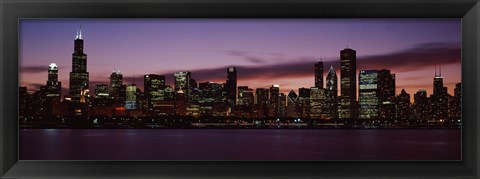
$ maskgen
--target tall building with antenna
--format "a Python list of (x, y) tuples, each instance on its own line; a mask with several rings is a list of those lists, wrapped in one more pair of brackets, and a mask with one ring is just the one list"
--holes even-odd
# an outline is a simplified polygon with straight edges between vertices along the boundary
[(448, 105), (449, 95), (447, 92), (447, 87), (443, 87), (443, 78), (441, 72), (441, 65), (438, 65), (438, 69), (437, 71), (437, 66), (435, 66), (435, 75), (433, 81), (433, 93), (431, 96), (432, 103), (433, 107), (431, 112), (432, 116), (433, 121), (445, 121), (448, 117)]
[(81, 96), (88, 96), (88, 94), (84, 94), (89, 90), (89, 74), (87, 71), (87, 56), (84, 52), (84, 42), (82, 34), (81, 26), (77, 31), (76, 36), (74, 42), (74, 51), (72, 55), (72, 71), (70, 72), (69, 89), (69, 94), (73, 102), (79, 102)]

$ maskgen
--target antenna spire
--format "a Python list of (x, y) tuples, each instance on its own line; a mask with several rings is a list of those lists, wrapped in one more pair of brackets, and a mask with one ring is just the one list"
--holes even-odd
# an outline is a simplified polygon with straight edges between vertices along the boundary
[(441, 64), (439, 64), (439, 75), (441, 78)]
[(79, 32), (77, 27), (76, 32), (75, 40), (76, 38), (77, 40), (79, 36)]
[(79, 37), (77, 38), (82, 39), (83, 39), (82, 35), (82, 31), (80, 30), (82, 30), (82, 26), (80, 24), (79, 33)]

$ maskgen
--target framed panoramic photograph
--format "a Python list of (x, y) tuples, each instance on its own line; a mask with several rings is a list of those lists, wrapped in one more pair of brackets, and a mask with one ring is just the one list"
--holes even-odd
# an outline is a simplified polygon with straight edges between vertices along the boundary
[(376, 177), (387, 178), (480, 178), (478, 154), (479, 128), (479, 30), (480, 6), (476, 0), (468, 1), (430, 1), (415, 3), (408, 1), (338, 1), (279, 1), (131, 2), (125, 1), (3, 2), (2, 11), (1, 139), (1, 175), (6, 178), (57, 177), (139, 177), (275, 178), (292, 177), (333, 178), (337, 177), (366, 178)]

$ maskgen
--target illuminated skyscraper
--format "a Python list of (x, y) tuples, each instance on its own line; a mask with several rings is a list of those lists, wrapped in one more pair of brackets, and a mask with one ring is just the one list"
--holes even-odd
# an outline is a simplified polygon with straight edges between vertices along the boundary
[(144, 75), (144, 93), (146, 98), (147, 108), (149, 111), (154, 110), (154, 106), (160, 101), (164, 100), (165, 80), (165, 76), (152, 74), (148, 74), (150, 75)]
[(361, 70), (359, 76), (359, 118), (364, 119), (374, 119), (378, 117), (378, 88), (378, 75), (377, 70)]
[(340, 72), (341, 80), (340, 78), (341, 84), (340, 108), (339, 111), (339, 118), (346, 119), (357, 118), (356, 99), (356, 51), (349, 48), (347, 48), (340, 51), (340, 64), (341, 68)]
[(126, 86), (126, 96), (125, 109), (129, 110), (136, 109), (137, 109), (137, 97), (136, 99), (137, 88), (135, 84), (129, 84), (127, 85)]
[(323, 61), (321, 61), (316, 63), (315, 64), (315, 72), (314, 70), (315, 76), (315, 87), (322, 89), (323, 87)]
[(175, 78), (175, 94), (180, 90), (182, 91), (188, 101), (190, 99), (191, 83), (191, 73), (189, 72), (175, 72), (174, 76)]
[(338, 118), (338, 98), (337, 100), (338, 93), (338, 87), (337, 76), (333, 66), (331, 66), (328, 72), (326, 79), (326, 94), (327, 96), (325, 100), (326, 106), (324, 113), (327, 114), (326, 118)]
[[(84, 48), (84, 42), (81, 29), (77, 30), (77, 34), (74, 41), (74, 51), (72, 55), (72, 70), (70, 73), (69, 93), (71, 97), (72, 101), (80, 101), (81, 94), (83, 89), (83, 93), (88, 92), (89, 84), (89, 74), (87, 71), (87, 55), (83, 52)], [(83, 96), (89, 96), (89, 94), (83, 94)]]
[(326, 108), (325, 104), (326, 93), (326, 89), (322, 89), (315, 87), (311, 88), (310, 89), (310, 99), (309, 97), (310, 103), (309, 101), (310, 107), (310, 118), (317, 119), (325, 118), (324, 111), (325, 107)]
[(47, 91), (46, 92), (47, 97), (60, 97), (61, 95), (61, 82), (58, 81), (58, 67), (55, 63), (51, 63), (48, 67), (48, 80), (46, 84)]
[(122, 90), (121, 90), (123, 83), (123, 76), (118, 68), (115, 70), (114, 70), (110, 76), (110, 96), (115, 97), (113, 98), (118, 99)]
[(227, 97), (227, 102), (229, 106), (229, 107), (234, 108), (237, 102), (237, 70), (234, 68), (236, 67), (231, 67), (227, 69), (227, 77), (225, 89)]
[(61, 92), (61, 82), (58, 81), (58, 67), (55, 63), (51, 63), (48, 67), (48, 79), (46, 83), (45, 90), (45, 96), (46, 94), (45, 103), (45, 110), (46, 114), (51, 115), (58, 114), (60, 113), (59, 108), (60, 108)]

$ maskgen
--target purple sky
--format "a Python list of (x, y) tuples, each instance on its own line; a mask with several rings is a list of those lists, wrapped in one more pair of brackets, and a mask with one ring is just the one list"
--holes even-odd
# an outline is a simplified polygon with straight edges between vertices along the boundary
[(92, 91), (95, 84), (107, 82), (111, 73), (115, 66), (119, 67), (127, 83), (131, 83), (134, 75), (138, 86), (143, 90), (143, 74), (167, 74), (167, 84), (173, 84), (171, 73), (177, 71), (191, 71), (193, 78), (199, 81), (225, 82), (226, 76), (226, 67), (237, 66), (239, 86), (247, 85), (253, 88), (270, 86), (279, 83), (282, 91), (286, 93), (293, 88), (296, 92), (299, 87), (310, 87), (314, 85), (313, 64), (322, 58), (325, 63), (325, 75), (330, 65), (334, 65), (339, 78), (339, 51), (347, 46), (357, 51), (357, 70), (387, 68), (397, 75), (397, 95), (404, 87), (411, 96), (420, 88), (426, 89), (431, 95), (435, 68), (434, 64), (442, 64), (442, 76), (450, 94), (452, 94), (454, 85), (461, 81), (460, 49), (461, 45), (461, 19), (21, 19), (20, 24), (20, 85), (35, 91), (47, 81), (47, 68), (50, 63), (57, 63), (59, 67), (59, 79), (62, 83), (62, 87), (67, 89), (76, 29), (81, 25), (84, 38)]

